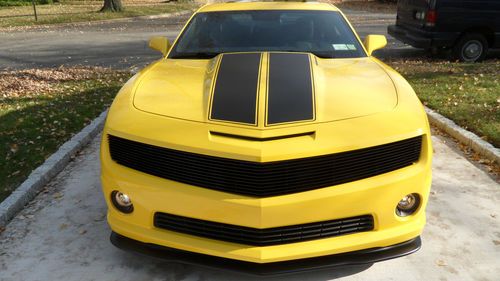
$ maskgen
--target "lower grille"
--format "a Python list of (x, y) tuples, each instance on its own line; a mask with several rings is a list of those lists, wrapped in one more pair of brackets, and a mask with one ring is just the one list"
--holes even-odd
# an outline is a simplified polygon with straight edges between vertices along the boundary
[(372, 215), (366, 215), (341, 219), (289, 226), (260, 229), (215, 222), (196, 219), (159, 212), (154, 215), (154, 227), (196, 236), (229, 242), (255, 246), (267, 246), (299, 242), (331, 237), (373, 230), (374, 226), (374, 221)]

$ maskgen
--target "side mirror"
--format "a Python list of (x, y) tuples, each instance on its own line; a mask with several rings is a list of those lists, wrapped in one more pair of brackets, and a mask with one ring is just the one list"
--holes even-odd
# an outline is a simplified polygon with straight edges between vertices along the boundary
[(383, 35), (367, 35), (364, 41), (364, 45), (367, 51), (370, 56), (372, 55), (373, 51), (380, 49), (386, 46), (387, 44), (387, 40), (385, 36)]
[(156, 37), (152, 37), (149, 41), (149, 47), (152, 49), (159, 51), (164, 55), (162, 56), (166, 56), (171, 46), (169, 41), (166, 37), (158, 36), (154, 36)]

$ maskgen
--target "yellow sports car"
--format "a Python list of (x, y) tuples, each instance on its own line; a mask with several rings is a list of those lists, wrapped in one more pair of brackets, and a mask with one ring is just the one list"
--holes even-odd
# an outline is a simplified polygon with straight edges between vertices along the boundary
[(163, 57), (136, 74), (121, 89), (109, 111), (102, 137), (101, 153), (103, 193), (108, 206), (108, 221), (112, 231), (111, 240), (117, 247), (159, 253), (164, 257), (181, 261), (251, 270), (261, 274), (349, 264), (371, 263), (412, 253), (420, 247), (420, 235), (425, 224), (425, 210), (431, 183), (431, 164), (432, 152), (429, 126), (423, 107), (409, 84), (395, 71), (371, 55), (373, 51), (385, 46), (386, 38), (380, 35), (368, 35), (362, 43), (341, 11), (327, 3), (299, 2), (242, 2), (206, 5), (195, 12), (173, 44), (163, 37), (151, 38), (149, 47), (161, 51)]

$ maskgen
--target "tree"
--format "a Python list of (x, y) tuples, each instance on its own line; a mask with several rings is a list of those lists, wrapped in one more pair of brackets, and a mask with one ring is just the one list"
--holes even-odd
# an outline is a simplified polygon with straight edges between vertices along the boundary
[(119, 12), (123, 10), (123, 6), (122, 5), (121, 0), (104, 0), (104, 4), (100, 11), (103, 12)]

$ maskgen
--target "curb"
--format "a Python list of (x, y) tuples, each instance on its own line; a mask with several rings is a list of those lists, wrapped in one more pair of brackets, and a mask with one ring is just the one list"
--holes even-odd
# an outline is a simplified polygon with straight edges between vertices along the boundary
[(481, 156), (493, 162), (493, 163), (500, 164), (500, 149), (495, 147), (491, 144), (485, 141), (475, 134), (460, 127), (456, 123), (433, 110), (429, 108), (425, 107), (425, 110), (428, 116), (430, 123), (442, 130), (463, 144), (470, 147), (477, 153)]
[(0, 228), (5, 227), (9, 221), (29, 203), (49, 181), (64, 169), (74, 155), (85, 146), (101, 131), (105, 121), (107, 110), (105, 110), (88, 125), (66, 142), (40, 166), (36, 168), (22, 184), (0, 204)]
[(123, 19), (152, 19), (167, 18), (193, 14), (196, 10), (197, 9), (192, 9), (194, 10), (185, 10), (177, 12), (171, 13), (160, 14), (156, 15), (140, 16), (136, 17), (122, 18)]

